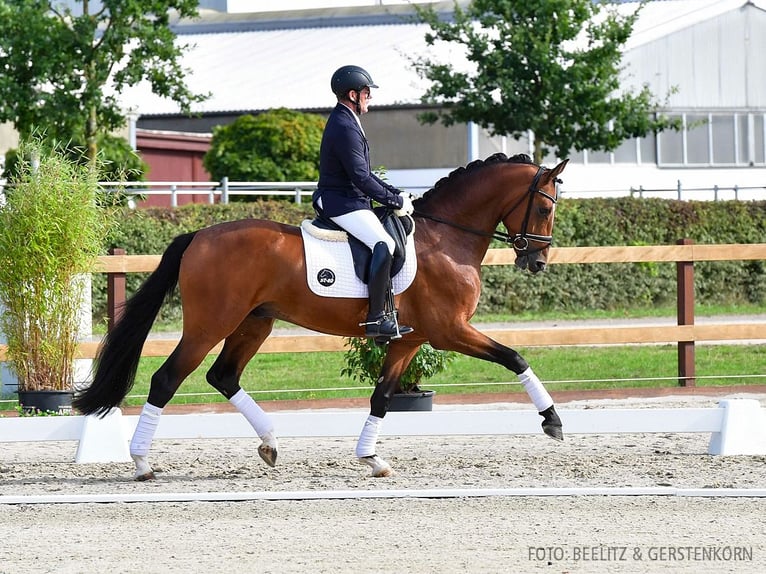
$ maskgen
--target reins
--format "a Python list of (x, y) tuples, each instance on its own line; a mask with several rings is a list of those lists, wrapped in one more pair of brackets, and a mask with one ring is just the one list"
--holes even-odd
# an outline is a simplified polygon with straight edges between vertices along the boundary
[[(420, 211), (416, 208), (413, 215), (452, 227), (478, 236), (487, 237), (501, 241), (512, 246), (518, 251), (529, 253), (529, 240), (545, 244), (547, 247), (552, 241), (552, 236), (547, 236), (528, 233), (526, 230), (532, 206), (532, 196), (536, 193), (541, 194), (556, 204), (558, 199), (537, 188), (540, 178), (548, 169), (539, 165), (538, 170), (529, 187), (527, 194), (523, 196), (501, 217), (501, 221), (505, 220), (508, 216), (519, 207), (525, 198), (529, 199), (526, 213), (523, 221), (521, 233), (512, 234), (496, 230), (490, 233), (470, 227), (429, 214)], [(560, 179), (556, 178), (555, 183), (561, 183)], [(537, 251), (546, 248), (542, 247)]]

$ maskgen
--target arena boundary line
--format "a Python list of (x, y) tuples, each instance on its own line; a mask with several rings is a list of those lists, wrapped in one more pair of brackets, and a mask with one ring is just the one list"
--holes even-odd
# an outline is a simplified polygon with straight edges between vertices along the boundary
[[(766, 455), (766, 412), (756, 399), (726, 399), (720, 401), (718, 408), (640, 409), (565, 409), (560, 411), (566, 434), (661, 433), (710, 433), (708, 455)], [(119, 409), (113, 409), (106, 417), (84, 416), (58, 417), (24, 417), (0, 419), (0, 443), (15, 442), (78, 441), (75, 463), (129, 462), (128, 441), (137, 423), (137, 415), (123, 416)], [(480, 410), (435, 410), (428, 412), (391, 412), (385, 420), (380, 436), (512, 435), (541, 433), (539, 416), (535, 411)], [(251, 426), (239, 413), (162, 415), (154, 438), (158, 440), (246, 438), (257, 438)], [(365, 410), (349, 410), (340, 411), (288, 412), (271, 413), (278, 437), (357, 437), (365, 418)]]
[(222, 492), (203, 492), (181, 493), (174, 492), (86, 494), (68, 494), (10, 495), (0, 496), (0, 505), (118, 503), (207, 502), (288, 501), (321, 500), (402, 499), (448, 499), (502, 497), (518, 497), (647, 496), (711, 498), (729, 497), (752, 498), (766, 498), (766, 489), (643, 487), (553, 487), (547, 488), (532, 487), (528, 488), (469, 489), (408, 489), (387, 490), (383, 489), (365, 490), (288, 491)]

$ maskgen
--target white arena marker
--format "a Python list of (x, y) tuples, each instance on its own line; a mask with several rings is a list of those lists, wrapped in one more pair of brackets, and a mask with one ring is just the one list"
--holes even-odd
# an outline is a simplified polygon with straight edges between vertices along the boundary
[(665, 496), (710, 498), (718, 497), (766, 498), (766, 489), (688, 488), (662, 487), (595, 487), (563, 488), (462, 489), (364, 490), (290, 491), (229, 492), (202, 492), (180, 493), (167, 492), (135, 493), (79, 494), (4, 495), (0, 497), (0, 504), (12, 505), (25, 504), (62, 504), (168, 502), (223, 502), (270, 501), (389, 499), (401, 498), (442, 499), (501, 497), (558, 497), (581, 496)]
[(127, 438), (124, 432), (121, 410), (114, 408), (103, 419), (93, 415), (84, 417), (82, 431), (75, 458), (76, 463), (131, 462)]
[(723, 413), (723, 419), (720, 431), (712, 434), (709, 444), (708, 453), (714, 455), (759, 455), (766, 454), (766, 412), (762, 409), (759, 401), (754, 399), (724, 399), (719, 402), (719, 408)]

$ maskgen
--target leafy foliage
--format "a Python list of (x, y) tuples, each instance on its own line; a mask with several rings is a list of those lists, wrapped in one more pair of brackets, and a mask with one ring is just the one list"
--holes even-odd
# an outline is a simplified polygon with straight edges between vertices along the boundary
[(243, 115), (230, 124), (214, 128), (211, 146), (203, 160), (204, 166), (214, 180), (227, 176), (232, 180), (247, 181), (313, 181), (318, 179), (319, 150), (325, 121), (321, 116), (280, 108), (257, 115)]
[(98, 134), (111, 132), (124, 126), (125, 116), (117, 96), (124, 88), (147, 80), (155, 94), (175, 100), (183, 112), (189, 112), (192, 104), (207, 97), (192, 93), (184, 83), (185, 71), (178, 62), (186, 46), (175, 46), (175, 35), (169, 27), (171, 12), (180, 17), (191, 17), (197, 14), (198, 0), (100, 0), (97, 11), (89, 12), (89, 0), (79, 0), (75, 10), (59, 2), (42, 0), (0, 0), (0, 121), (10, 121), (24, 138), (41, 129), (50, 138), (59, 142), (81, 141), (87, 146), (89, 159), (95, 162)]
[[(358, 338), (349, 338), (345, 341), (348, 349), (344, 354), (344, 362), (346, 366), (341, 370), (341, 375), (374, 385), (377, 383), (386, 356), (387, 346), (377, 346), (372, 339)], [(400, 379), (398, 392), (407, 392), (419, 390), (418, 386), (420, 382), (444, 370), (455, 355), (455, 353), (437, 350), (425, 343), (420, 348)]]
[(33, 140), (22, 143), (20, 157), (34, 159), (20, 162), (18, 172), (10, 181), (5, 193), (5, 202), (0, 207), (0, 298), (5, 310), (0, 320), (8, 342), (7, 354), (11, 368), (19, 379), (19, 390), (71, 390), (72, 370), (77, 341), (84, 287), (78, 276), (92, 272), (96, 256), (101, 253), (110, 221), (109, 212), (97, 204), (97, 171), (72, 162), (61, 149), (50, 149)]
[(677, 120), (654, 115), (659, 105), (647, 86), (635, 93), (620, 93), (621, 48), (629, 38), (642, 4), (632, 14), (623, 16), (607, 4), (588, 0), (531, 0), (523, 2), (508, 0), (474, 0), (464, 9), (455, 3), (454, 21), (441, 20), (433, 7), (417, 8), (420, 19), (432, 27), (425, 40), (430, 45), (445, 42), (462, 47), (469, 64), (468, 71), (453, 62), (440, 62), (426, 56), (413, 60), (420, 74), (433, 83), (422, 98), (423, 103), (440, 106), (443, 110), (425, 114), (420, 118), (429, 124), (440, 120), (445, 124), (474, 121), (495, 135), (509, 135), (517, 139), (532, 131), (535, 138), (535, 161), (539, 163), (553, 149), (559, 157), (567, 157), (572, 150), (614, 150), (626, 139), (681, 126)]
[[(148, 166), (130, 146), (125, 139), (109, 134), (101, 134), (97, 137), (98, 145), (97, 161), (95, 166), (98, 170), (98, 180), (103, 181), (143, 181), (148, 170)], [(87, 156), (87, 145), (70, 142), (64, 151), (70, 160), (82, 165), (90, 164), (91, 160)], [(21, 164), (18, 149), (11, 149), (6, 152), (5, 170), (2, 177), (11, 178), (18, 173)], [(58, 145), (53, 143), (54, 148)]]

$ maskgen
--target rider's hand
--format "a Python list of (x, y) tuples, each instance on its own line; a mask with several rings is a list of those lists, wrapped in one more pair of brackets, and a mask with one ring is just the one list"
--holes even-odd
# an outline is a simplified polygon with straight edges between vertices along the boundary
[(414, 211), (413, 201), (412, 203), (413, 196), (410, 194), (405, 192), (400, 194), (400, 197), (402, 197), (403, 203), (402, 207), (394, 211), (394, 214), (399, 217), (412, 215)]

